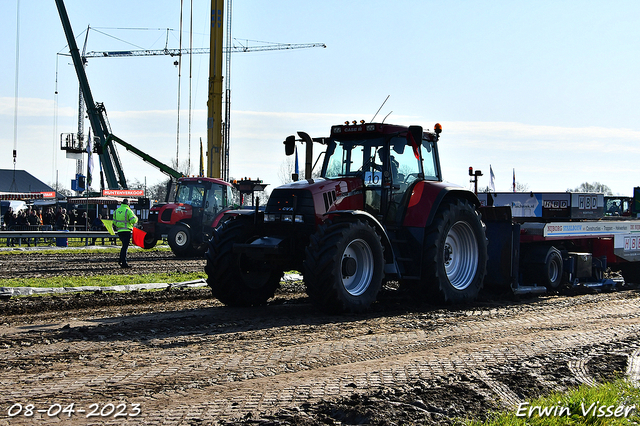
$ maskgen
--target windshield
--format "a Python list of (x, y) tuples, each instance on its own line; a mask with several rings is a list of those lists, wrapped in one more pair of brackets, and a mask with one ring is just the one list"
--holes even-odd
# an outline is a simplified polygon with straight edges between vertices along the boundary
[(364, 166), (369, 166), (371, 162), (371, 158), (376, 151), (385, 141), (381, 138), (375, 139), (351, 141), (336, 141), (333, 151), (328, 158), (325, 175), (326, 178), (336, 178), (348, 176), (356, 176), (359, 172), (362, 173)]
[(206, 188), (203, 184), (199, 184), (196, 182), (188, 182), (186, 183), (181, 183), (178, 188), (175, 201), (177, 203), (189, 204), (195, 207), (203, 207), (204, 196)]
[[(409, 145), (405, 137), (397, 136), (390, 139), (382, 138), (359, 140), (335, 141), (334, 145), (329, 148), (325, 174), (325, 178), (336, 178), (352, 176), (362, 176), (368, 184), (377, 185), (381, 184), (382, 170), (391, 170), (393, 182), (401, 181), (405, 182), (415, 180), (422, 171), (419, 160), (420, 152), (415, 150)], [(430, 159), (431, 169), (435, 169), (433, 163)], [(391, 152), (387, 155), (387, 145)], [(384, 144), (388, 140), (388, 145)], [(428, 155), (433, 158), (432, 154)]]
[(391, 182), (409, 185), (418, 178), (436, 181), (441, 181), (436, 142), (423, 138), (419, 147), (414, 148), (405, 136), (394, 136), (389, 139), (384, 137), (358, 140), (334, 140), (327, 149), (325, 164), (324, 177), (331, 179), (346, 177), (363, 177), (366, 186), (381, 186), (384, 169), (390, 171)]

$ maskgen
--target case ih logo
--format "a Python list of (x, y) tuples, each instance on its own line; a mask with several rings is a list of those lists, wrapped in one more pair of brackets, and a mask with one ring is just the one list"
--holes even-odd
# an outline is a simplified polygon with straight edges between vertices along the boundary
[(544, 200), (543, 203), (543, 207), (549, 209), (551, 208), (556, 209), (560, 208), (564, 209), (568, 208), (568, 201), (566, 200)]

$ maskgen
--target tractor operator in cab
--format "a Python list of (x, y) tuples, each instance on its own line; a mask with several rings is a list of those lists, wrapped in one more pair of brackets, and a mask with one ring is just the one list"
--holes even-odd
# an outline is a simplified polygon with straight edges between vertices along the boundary
[(129, 268), (130, 266), (126, 259), (128, 247), (130, 243), (134, 225), (138, 222), (138, 219), (134, 212), (129, 208), (129, 200), (125, 198), (120, 206), (114, 211), (113, 218), (114, 227), (122, 243), (122, 247), (120, 252), (119, 263), (122, 268)]

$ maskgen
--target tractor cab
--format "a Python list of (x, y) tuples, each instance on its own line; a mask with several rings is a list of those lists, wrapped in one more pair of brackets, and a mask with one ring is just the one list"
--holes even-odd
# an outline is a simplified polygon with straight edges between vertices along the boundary
[(178, 256), (188, 256), (202, 252), (215, 227), (225, 211), (232, 205), (237, 197), (234, 193), (234, 187), (229, 183), (215, 178), (199, 177), (184, 177), (179, 179), (174, 201), (170, 203), (159, 205), (151, 209), (148, 220), (143, 222), (143, 230), (148, 233), (145, 242), (146, 249), (155, 246), (156, 242), (165, 236), (173, 252)]
[(227, 200), (231, 187), (210, 180), (196, 179), (184, 179), (178, 186), (175, 199), (175, 204), (184, 211), (191, 210), (191, 222), (203, 226), (210, 226), (220, 211), (228, 205)]
[(436, 133), (424, 132), (421, 126), (402, 127), (380, 124), (332, 126), (331, 137), (326, 141), (327, 149), (321, 176), (327, 179), (359, 179), (363, 197), (363, 205), (350, 207), (363, 209), (385, 222), (392, 223), (400, 220), (401, 207), (408, 190), (418, 180), (441, 181), (440, 165), (438, 160), (437, 143), (440, 128), (437, 127)]

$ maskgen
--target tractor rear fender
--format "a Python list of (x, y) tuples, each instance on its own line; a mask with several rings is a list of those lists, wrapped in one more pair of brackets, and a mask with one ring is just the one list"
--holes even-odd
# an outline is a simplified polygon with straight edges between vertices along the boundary
[(345, 220), (354, 220), (358, 219), (364, 221), (374, 228), (381, 238), (381, 242), (384, 248), (385, 263), (395, 263), (395, 258), (391, 242), (386, 230), (376, 217), (365, 211), (361, 210), (338, 210), (325, 213), (325, 217), (334, 221)]
[(477, 208), (480, 208), (480, 203), (476, 195), (472, 192), (463, 188), (448, 183), (438, 182), (421, 181), (414, 186), (407, 206), (406, 213), (403, 223), (403, 227), (409, 227), (424, 228), (428, 226), (433, 222), (435, 215), (443, 201), (451, 199), (466, 199)]

